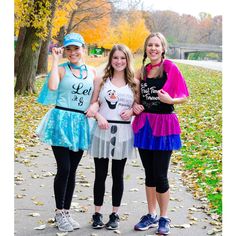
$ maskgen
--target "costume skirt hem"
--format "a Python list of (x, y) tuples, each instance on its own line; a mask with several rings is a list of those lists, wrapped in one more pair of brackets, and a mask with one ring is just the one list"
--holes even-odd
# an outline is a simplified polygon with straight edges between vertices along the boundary
[(134, 143), (134, 138), (132, 128), (130, 124), (109, 123), (109, 129), (101, 129), (96, 125), (92, 134), (91, 145), (88, 151), (88, 154), (93, 157), (100, 158), (109, 158), (119, 160), (126, 158), (129, 159), (133, 159), (137, 157), (137, 153), (133, 145)]

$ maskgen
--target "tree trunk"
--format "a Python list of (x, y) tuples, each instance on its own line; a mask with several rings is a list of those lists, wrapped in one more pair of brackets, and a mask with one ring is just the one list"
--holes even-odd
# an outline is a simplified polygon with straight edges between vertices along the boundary
[[(26, 30), (25, 39), (23, 44), (22, 51), (20, 56), (21, 60), (19, 62), (19, 67), (17, 73), (15, 89), (15, 93), (23, 94), (26, 93), (35, 93), (36, 91), (34, 85), (36, 73), (38, 62), (39, 54), (42, 42), (40, 38), (36, 36), (36, 29), (32, 27), (27, 27)], [(37, 48), (36, 46), (32, 45), (37, 45)]]
[(50, 39), (50, 37), (48, 37), (47, 40), (42, 42), (42, 45), (40, 51), (38, 62), (37, 71), (36, 73), (37, 75), (42, 74), (47, 74), (48, 72), (48, 50)]
[(48, 72), (48, 52), (49, 44), (51, 39), (52, 23), (55, 14), (56, 6), (56, 1), (58, 0), (52, 0), (51, 3), (51, 11), (50, 20), (49, 20), (47, 25), (48, 27), (48, 35), (46, 40), (42, 42), (41, 50), (40, 51), (38, 65), (36, 74), (47, 74)]
[(72, 31), (73, 25), (72, 24), (75, 16), (77, 12), (78, 11), (74, 10), (71, 15), (68, 26), (66, 32), (66, 34), (68, 34)]
[(65, 26), (62, 26), (59, 31), (58, 36), (57, 34), (56, 40), (57, 40), (59, 45), (63, 45), (63, 39), (66, 33), (65, 30)]
[(14, 60), (14, 72), (15, 76), (17, 75), (19, 64), (19, 60), (23, 45), (25, 37), (26, 29), (26, 27), (21, 27), (19, 31), (19, 32), (16, 45)]

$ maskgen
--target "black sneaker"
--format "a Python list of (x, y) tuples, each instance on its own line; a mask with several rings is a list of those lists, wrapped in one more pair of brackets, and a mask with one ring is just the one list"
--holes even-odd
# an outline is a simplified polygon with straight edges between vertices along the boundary
[(92, 226), (94, 229), (100, 229), (104, 227), (104, 223), (102, 221), (103, 218), (102, 214), (98, 213), (99, 212), (95, 212), (95, 213), (92, 217), (93, 221)]
[(106, 229), (110, 230), (114, 230), (118, 228), (119, 224), (119, 219), (120, 221), (118, 214), (117, 214), (113, 212), (114, 213), (110, 214), (108, 224), (107, 222), (105, 226), (106, 228)]

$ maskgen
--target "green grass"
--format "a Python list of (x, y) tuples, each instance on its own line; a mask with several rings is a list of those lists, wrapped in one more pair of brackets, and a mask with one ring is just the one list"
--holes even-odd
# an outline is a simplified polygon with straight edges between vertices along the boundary
[(222, 214), (222, 73), (215, 71), (180, 64), (178, 65), (186, 80), (190, 91), (190, 97), (188, 103), (176, 106), (176, 110), (179, 116), (180, 123), (182, 128), (183, 147), (181, 151), (182, 153), (182, 160), (184, 164), (185, 175), (185, 181), (191, 186), (192, 182), (196, 184), (191, 189), (198, 200), (207, 197), (209, 204), (209, 213), (217, 213), (221, 218)]

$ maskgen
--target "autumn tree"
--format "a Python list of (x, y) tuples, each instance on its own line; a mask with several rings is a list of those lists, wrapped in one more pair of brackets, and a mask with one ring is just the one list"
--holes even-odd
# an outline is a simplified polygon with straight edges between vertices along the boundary
[(212, 22), (213, 20), (212, 29), (213, 31), (209, 39), (209, 41), (213, 44), (218, 45), (222, 45), (222, 16), (215, 16), (214, 18), (213, 16)]
[(64, 5), (63, 9), (58, 9), (55, 16), (54, 21), (56, 23), (57, 29), (53, 28), (53, 34), (56, 39), (61, 43), (65, 34), (67, 34), (73, 31), (81, 33), (84, 37), (87, 43), (93, 43), (93, 40), (98, 41), (102, 38), (101, 30), (104, 32), (109, 25), (110, 19), (110, 13), (112, 8), (112, 4), (117, 0), (110, 1), (106, 0), (80, 0), (82, 1), (71, 0)]
[(205, 44), (211, 44), (222, 45), (222, 16), (217, 16), (212, 18), (210, 14), (203, 12), (199, 14), (199, 18), (188, 14), (183, 14), (181, 15), (175, 12), (171, 11), (160, 11), (155, 11), (145, 12), (144, 16), (146, 24), (150, 31), (155, 32), (162, 32), (170, 43), (182, 43)]
[(51, 11), (50, 18), (47, 24), (48, 33), (46, 39), (42, 41), (42, 43), (39, 55), (38, 64), (36, 74), (47, 74), (48, 72), (48, 52), (49, 44), (51, 40), (52, 25), (52, 21), (54, 17), (55, 13), (57, 0), (52, 0), (51, 3), (50, 9)]
[(222, 43), (222, 16), (220, 16), (212, 18), (211, 15), (204, 12), (202, 12), (198, 15), (200, 16), (199, 26), (198, 28), (199, 32), (199, 36), (198, 38), (200, 43), (204, 43), (208, 44), (212, 43), (213, 44), (217, 44), (221, 45)]
[(112, 26), (107, 34), (104, 38), (104, 45), (109, 48), (111, 48), (113, 44), (120, 43), (127, 45), (134, 53), (138, 51), (143, 48), (143, 44), (145, 39), (149, 33), (150, 33), (145, 24), (145, 20), (143, 19), (142, 14), (140, 11), (129, 12), (129, 14), (126, 14), (126, 17), (121, 17), (119, 21), (114, 25)]
[(31, 93), (37, 92), (35, 90), (34, 83), (38, 62), (39, 54), (42, 42), (47, 37), (48, 33), (48, 28), (47, 28), (51, 13), (51, 5), (54, 1), (44, 0), (18, 0), (14, 3), (17, 5), (17, 10), (20, 10), (21, 14), (17, 14), (18, 12), (16, 12), (16, 25), (19, 29), (25, 27), (25, 33), (24, 40), (22, 44), (22, 49), (19, 57), (20, 59), (16, 77), (15, 92), (21, 94), (28, 92)]
[(197, 35), (200, 34), (196, 31), (198, 31), (198, 20), (193, 16), (188, 14), (184, 14), (180, 17), (179, 24), (179, 29), (178, 42), (189, 43), (199, 43)]

